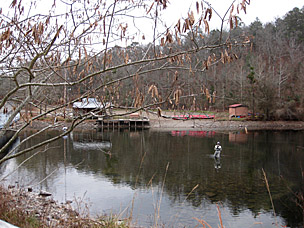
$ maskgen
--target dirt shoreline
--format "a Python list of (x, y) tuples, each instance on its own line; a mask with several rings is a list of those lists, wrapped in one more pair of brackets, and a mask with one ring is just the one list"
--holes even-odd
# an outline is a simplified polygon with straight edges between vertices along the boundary
[[(209, 119), (205, 120), (176, 120), (161, 118), (151, 118), (150, 121), (150, 131), (163, 131), (182, 130), (205, 131), (241, 131), (245, 129), (249, 131), (254, 130), (304, 130), (304, 121), (233, 121), (225, 120), (225, 121)], [(82, 123), (75, 128), (75, 130), (92, 130), (97, 128), (96, 120), (89, 120), (83, 123)], [(29, 127), (29, 129), (34, 129), (38, 130), (44, 128), (52, 123), (45, 121), (34, 121)], [(59, 126), (54, 129), (62, 129), (63, 126), (69, 127), (72, 124), (68, 122), (59, 122)]]
[[(162, 118), (158, 116), (158, 113), (149, 111), (140, 111), (142, 112), (133, 113), (133, 118), (146, 118), (150, 120), (150, 131), (155, 131), (187, 130), (206, 131), (238, 131), (247, 129), (248, 131), (253, 130), (304, 130), (304, 121), (252, 121), (244, 119), (230, 120), (228, 118), (228, 113), (223, 112), (213, 113), (214, 119), (198, 119), (178, 120), (174, 120), (169, 117), (175, 116), (200, 115), (203, 113), (196, 112), (190, 113), (179, 111), (161, 111)], [(50, 118), (43, 120), (36, 120), (30, 123), (29, 129), (34, 129), (38, 130), (54, 124), (54, 119)], [(97, 128), (97, 123), (95, 118), (90, 120), (87, 120), (76, 127), (75, 130), (89, 130)], [(133, 110), (112, 110), (111, 114), (119, 116), (125, 116), (123, 118), (132, 118), (130, 114)], [(57, 118), (59, 126), (55, 127), (56, 129), (61, 130), (63, 126), (68, 127), (71, 125), (71, 121), (63, 121), (63, 118)], [(202, 114), (208, 116), (207, 112)], [(23, 124), (21, 121), (19, 124)]]
[(226, 120), (228, 121), (206, 120), (194, 120), (180, 121), (176, 122), (176, 120), (162, 120), (158, 121), (154, 120), (150, 122), (151, 124), (151, 129), (154, 130), (164, 129), (167, 130), (178, 130), (183, 129), (190, 130), (225, 131), (237, 131), (247, 129), (248, 131), (253, 130), (304, 130), (304, 122), (292, 121), (232, 121)]

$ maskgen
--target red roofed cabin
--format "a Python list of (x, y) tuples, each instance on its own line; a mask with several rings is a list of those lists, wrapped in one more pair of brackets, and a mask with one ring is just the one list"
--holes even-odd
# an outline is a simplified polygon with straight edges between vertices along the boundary
[(246, 105), (238, 104), (234, 104), (229, 106), (229, 117), (247, 117), (248, 115), (248, 107)]

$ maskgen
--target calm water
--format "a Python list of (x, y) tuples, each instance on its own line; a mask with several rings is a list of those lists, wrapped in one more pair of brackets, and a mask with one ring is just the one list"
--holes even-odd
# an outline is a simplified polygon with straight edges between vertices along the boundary
[[(223, 134), (212, 132), (182, 131), (165, 132), (102, 132), (90, 131), (88, 132), (76, 132), (48, 146), (48, 151), (37, 155), (8, 177), (8, 181), (15, 182), (22, 186), (32, 186), (37, 191), (41, 189), (52, 192), (55, 199), (61, 202), (68, 200), (75, 202), (85, 202), (89, 204), (91, 215), (110, 213), (120, 214), (122, 218), (132, 215), (134, 224), (146, 227), (160, 225), (167, 227), (194, 227), (199, 224), (194, 218), (203, 219), (213, 227), (217, 227), (219, 223), (217, 207), (219, 207), (225, 227), (276, 227), (276, 221), (280, 226), (295, 227), (303, 227), (303, 212), (296, 206), (294, 193), (303, 191), (304, 143), (304, 132), (296, 132), (292, 131), (278, 132), (273, 131)], [(4, 163), (0, 169), (2, 176), (14, 170), (29, 154)], [(219, 140), (223, 149), (221, 160), (216, 162), (212, 157), (214, 144)], [(34, 145), (44, 138), (50, 138), (55, 132), (50, 131), (39, 137), (34, 138), (24, 146)], [(275, 209), (276, 217), (272, 208), (262, 169), (266, 172)], [(32, 132), (27, 132), (20, 136), (21, 140)]]

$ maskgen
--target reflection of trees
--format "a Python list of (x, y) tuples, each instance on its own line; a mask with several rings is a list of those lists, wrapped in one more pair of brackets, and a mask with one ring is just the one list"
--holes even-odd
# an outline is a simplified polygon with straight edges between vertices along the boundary
[[(297, 160), (301, 156), (290, 149), (290, 144), (277, 142), (286, 142), (285, 136), (291, 142), (301, 142), (301, 135), (290, 132), (286, 133), (260, 132), (248, 135), (247, 144), (229, 144), (227, 135), (217, 135), (224, 146), (222, 162), (223, 166), (217, 173), (213, 166), (213, 160), (207, 156), (213, 153), (212, 149), (214, 144), (219, 139), (207, 138), (175, 137), (165, 133), (151, 133), (146, 131), (137, 134), (126, 132), (122, 133), (116, 132), (112, 134), (112, 158), (97, 151), (82, 151), (90, 154), (87, 161), (79, 169), (96, 173), (100, 172), (111, 179), (115, 183), (123, 182), (133, 187), (144, 187), (152, 180), (153, 185), (162, 183), (167, 163), (171, 163), (165, 180), (165, 191), (173, 201), (183, 202), (186, 198), (194, 206), (199, 206), (206, 200), (213, 202), (225, 202), (231, 209), (232, 213), (237, 214), (248, 208), (256, 215), (262, 210), (268, 211), (272, 210), (261, 170), (265, 169), (270, 185), (272, 196), (277, 207), (284, 210), (276, 212), (283, 216), (289, 213), (287, 208), (283, 207), (281, 200), (287, 196), (288, 190), (279, 177), (281, 174), (297, 190), (301, 179), (300, 164)], [(199, 185), (192, 194), (187, 196), (198, 183)], [(139, 169), (142, 159), (143, 161), (141, 169)], [(138, 183), (136, 178), (139, 173)]]
[[(279, 176), (283, 176), (295, 189), (299, 189), (301, 184), (301, 172), (299, 158), (304, 156), (294, 152), (290, 147), (295, 148), (296, 144), (301, 142), (301, 133), (288, 132), (285, 139), (285, 133), (261, 132), (248, 135), (248, 144), (228, 144), (228, 138), (221, 139), (226, 149), (222, 161), (223, 165), (218, 174), (213, 167), (213, 160), (208, 158), (216, 140), (208, 138), (199, 139), (188, 137), (172, 137), (166, 134), (151, 134), (147, 132), (139, 138), (128, 138), (128, 134), (118, 134), (113, 142), (118, 159), (119, 173), (121, 178), (134, 187), (142, 154), (146, 152), (140, 176), (138, 186), (145, 186), (153, 176), (153, 183), (161, 183), (168, 161), (170, 165), (165, 184), (166, 193), (175, 201), (183, 202), (185, 198), (195, 206), (199, 206), (206, 198), (212, 202), (227, 202), (233, 213), (237, 214), (244, 209), (248, 208), (256, 215), (262, 210), (268, 211), (272, 210), (261, 170), (263, 167), (266, 171), (271, 190), (272, 196), (276, 204), (281, 204), (278, 208), (283, 208), (281, 201), (289, 192)], [(187, 196), (196, 184), (200, 184), (193, 194)], [(294, 146), (283, 142), (295, 142)], [(130, 181), (131, 176), (134, 182)], [(276, 212), (283, 215), (284, 213)]]
[(291, 227), (296, 227), (303, 223), (303, 210), (295, 204), (296, 200), (294, 193), (298, 192), (303, 195), (304, 191), (304, 185), (302, 173), (304, 157), (303, 150), (303, 132), (290, 131), (280, 132), (267, 131), (262, 133), (262, 137), (259, 137), (261, 146), (264, 143), (260, 140), (264, 138), (270, 144), (267, 151), (268, 155), (264, 161), (263, 166), (268, 174), (273, 174), (273, 180), (280, 181), (282, 188), (286, 189), (290, 188), (283, 196), (276, 188), (271, 186), (274, 184), (270, 182), (270, 186), (273, 198), (274, 198), (274, 205), (277, 213), (285, 219), (286, 217), (287, 225)]
[[(30, 184), (28, 185), (36, 184), (54, 171), (62, 168), (63, 160), (63, 139), (55, 141), (43, 148), (35, 150), (26, 155), (22, 155), (16, 158), (16, 163), (18, 164), (22, 163), (25, 159), (39, 151), (41, 152), (31, 158), (31, 160), (22, 165), (22, 172), (27, 173), (22, 180), (23, 184)], [(37, 137), (30, 138), (21, 149), (29, 147), (39, 143), (43, 140), (50, 138), (56, 132), (49, 131), (44, 134)], [(47, 189), (53, 185), (54, 181), (58, 176), (58, 172), (54, 172), (53, 174), (48, 177), (45, 181), (40, 184), (40, 187), (43, 187)], [(24, 131), (20, 136), (21, 140), (31, 135), (34, 132), (28, 131)]]
[[(202, 205), (206, 200), (212, 202), (222, 202), (228, 205), (234, 215), (248, 208), (256, 215), (262, 210), (271, 211), (270, 201), (261, 170), (263, 167), (266, 172), (277, 214), (287, 219), (288, 223), (295, 224), (302, 220), (300, 215), (289, 196), (290, 192), (286, 187), (287, 182), (294, 192), (300, 190), (303, 186), (301, 172), (301, 162), (304, 156), (298, 148), (303, 147), (303, 133), (297, 132), (257, 132), (248, 134), (248, 140), (246, 144), (229, 143), (229, 135), (217, 134), (213, 138), (175, 137), (165, 133), (155, 133), (147, 131), (141, 132), (114, 132), (110, 133), (94, 132), (89, 133), (89, 140), (96, 142), (108, 140), (112, 142), (111, 151), (78, 149), (73, 151), (73, 143), (70, 137), (66, 156), (67, 165), (71, 165), (81, 172), (109, 178), (114, 183), (124, 183), (134, 188), (139, 187), (145, 188), (152, 179), (152, 185), (157, 185), (163, 182), (166, 166), (170, 163), (165, 182), (165, 190), (172, 201), (182, 202), (186, 199), (195, 207)], [(53, 170), (63, 166), (63, 139), (49, 146), (56, 147), (49, 151), (34, 157), (30, 164), (40, 164), (26, 166), (27, 171), (40, 180)], [(220, 139), (223, 146), (222, 166), (220, 170), (214, 170), (214, 160), (210, 156), (213, 152), (214, 143)], [(73, 138), (79, 140), (88, 140), (88, 135), (73, 133)], [(30, 143), (37, 143), (40, 139), (33, 138)], [(188, 195), (196, 185), (200, 185), (192, 193)], [(17, 161), (22, 162), (25, 157), (19, 157)], [(56, 175), (50, 177), (50, 184)], [(44, 136), (48, 137), (49, 132)], [(284, 178), (283, 182), (280, 176)]]

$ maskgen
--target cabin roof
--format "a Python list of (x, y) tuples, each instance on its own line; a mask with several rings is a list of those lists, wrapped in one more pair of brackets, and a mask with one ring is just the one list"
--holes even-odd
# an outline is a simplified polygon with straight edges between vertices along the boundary
[(92, 109), (101, 108), (103, 107), (102, 103), (97, 101), (96, 98), (83, 98), (81, 102), (74, 102), (73, 104), (73, 108), (84, 109)]
[(229, 108), (233, 108), (242, 107), (248, 107), (246, 105), (240, 104), (232, 104), (234, 105), (230, 105)]

